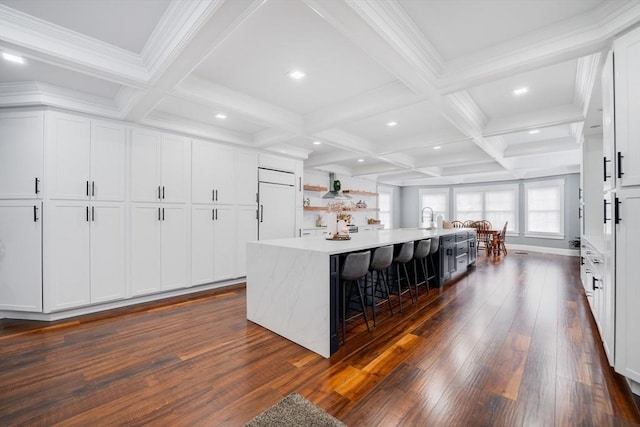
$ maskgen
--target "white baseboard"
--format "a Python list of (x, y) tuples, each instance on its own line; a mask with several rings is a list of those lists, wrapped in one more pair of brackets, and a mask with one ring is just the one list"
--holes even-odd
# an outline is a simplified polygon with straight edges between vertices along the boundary
[(186, 295), (199, 292), (233, 285), (245, 282), (246, 277), (239, 278), (220, 282), (205, 284), (161, 293), (153, 294), (88, 306), (78, 308), (59, 312), (47, 313), (24, 312), (14, 311), (0, 311), (0, 319), (7, 318), (14, 319), (44, 321), (55, 321), (83, 315), (95, 313), (134, 305), (152, 301), (160, 300), (177, 296)]
[(570, 256), (580, 256), (580, 249), (568, 249), (554, 248), (538, 246), (529, 245), (507, 244), (507, 249), (510, 253), (518, 251), (532, 252), (553, 254), (557, 255)]

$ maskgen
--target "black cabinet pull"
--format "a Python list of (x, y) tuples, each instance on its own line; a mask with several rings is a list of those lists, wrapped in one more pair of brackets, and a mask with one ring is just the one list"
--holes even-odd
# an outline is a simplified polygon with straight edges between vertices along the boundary
[(607, 221), (611, 219), (609, 218), (607, 218), (607, 205), (612, 203), (605, 201), (604, 199), (603, 207), (604, 207), (603, 213), (604, 223), (606, 224)]
[(162, 198), (164, 201), (165, 197), (165, 186), (162, 186)]
[(89, 222), (89, 208), (87, 205), (86, 210), (86, 221)]
[(215, 220), (215, 215), (214, 211), (216, 210), (212, 209), (212, 220)]
[(91, 183), (91, 195), (92, 197), (95, 196), (95, 183), (93, 180)]
[(158, 199), (161, 199), (161, 186), (158, 186)]
[(86, 184), (86, 196), (89, 196), (89, 182), (87, 179)]
[(165, 208), (162, 208), (162, 221), (165, 221)]
[(260, 205), (260, 221), (262, 224), (263, 220), (263, 210), (264, 206), (262, 205)]
[(622, 159), (624, 156), (620, 153), (622, 152), (617, 152), (617, 164), (618, 162), (617, 175), (619, 179), (620, 179), (624, 173), (622, 171)]
[(37, 206), (34, 205), (33, 214), (33, 218), (34, 222), (37, 222), (38, 218), (37, 217)]
[(619, 224), (621, 220), (621, 219), (619, 215), (619, 207), (621, 202), (620, 201), (618, 197), (616, 197), (615, 200), (614, 213), (615, 211), (614, 216), (615, 224)]
[(580, 265), (584, 265), (584, 257), (581, 256), (580, 259)]
[(35, 181), (35, 194), (39, 194), (40, 190), (39, 192), (39, 180), (36, 176)]
[(212, 201), (215, 201), (215, 189), (212, 189)]
[(596, 279), (593, 275), (592, 277), (592, 289), (594, 292), (597, 288), (598, 289), (596, 285)]
[(95, 208), (93, 205), (91, 208), (91, 220), (94, 221), (95, 221)]
[(259, 212), (257, 208), (256, 210), (256, 220), (260, 219), (259, 218)]
[(607, 163), (612, 161), (607, 159), (605, 156), (603, 159), (603, 168), (604, 180), (606, 183), (607, 179), (612, 177), (609, 175), (607, 175)]
[(215, 201), (218, 201), (218, 191), (216, 188), (215, 193)]
[(161, 219), (161, 208), (158, 208), (158, 221), (162, 220)]

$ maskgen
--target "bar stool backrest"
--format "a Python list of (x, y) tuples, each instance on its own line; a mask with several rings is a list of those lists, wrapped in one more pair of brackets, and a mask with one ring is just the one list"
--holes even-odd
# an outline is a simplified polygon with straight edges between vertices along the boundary
[(423, 239), (425, 240), (420, 240), (417, 245), (413, 256), (416, 259), (421, 259), (425, 258), (429, 255), (430, 251), (431, 243), (431, 239)]
[(403, 263), (407, 263), (413, 258), (414, 248), (414, 241), (409, 241), (411, 242), (406, 242), (402, 244), (401, 249), (397, 256), (394, 259), (395, 262)]
[(436, 253), (438, 251), (439, 247), (439, 238), (434, 238), (432, 239), (431, 240), (430, 251), (430, 255), (432, 255)]
[(387, 245), (376, 249), (373, 254), (369, 268), (370, 271), (379, 271), (383, 270), (387, 268), (392, 264), (393, 258), (393, 245)]
[(365, 276), (369, 269), (371, 255), (371, 251), (367, 251), (363, 252), (359, 252), (351, 253), (347, 255), (341, 275), (341, 278), (347, 280), (358, 280)]

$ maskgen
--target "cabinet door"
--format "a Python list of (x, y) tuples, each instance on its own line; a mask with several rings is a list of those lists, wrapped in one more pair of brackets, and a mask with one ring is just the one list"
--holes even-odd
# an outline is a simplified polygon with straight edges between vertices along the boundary
[(637, 330), (640, 323), (640, 311), (637, 306), (640, 299), (640, 282), (637, 277), (637, 257), (640, 252), (640, 223), (637, 219), (637, 214), (640, 210), (640, 187), (632, 190), (622, 190), (617, 194), (620, 200), (619, 215), (619, 223), (616, 227), (616, 273), (615, 294), (616, 308), (615, 335), (615, 371), (635, 381), (640, 383), (640, 335)]
[(42, 254), (41, 202), (34, 203), (20, 202), (0, 202), (0, 309), (8, 310), (38, 312), (42, 311)]
[(41, 198), (40, 194), (43, 169), (43, 112), (28, 112), (26, 113), (6, 113), (0, 116), (0, 199), (8, 199)]
[[(600, 179), (603, 180), (603, 191), (614, 189), (616, 181), (616, 164), (615, 141), (614, 118), (614, 76), (613, 53), (609, 52), (605, 62), (602, 74), (602, 122), (603, 153), (602, 166), (591, 164), (583, 164), (586, 170), (598, 171), (601, 166), (602, 172)], [(585, 138), (585, 143), (583, 150), (586, 156), (589, 152), (589, 146), (590, 139)], [(582, 175), (585, 181), (589, 180), (593, 173), (591, 173), (587, 176)], [(583, 186), (586, 195), (588, 188)]]
[(192, 203), (211, 203), (215, 202), (214, 185), (215, 176), (214, 169), (215, 145), (211, 143), (203, 141), (193, 141), (192, 146)]
[(125, 182), (126, 172), (125, 168), (126, 154), (126, 136), (124, 126), (94, 121), (92, 125), (91, 170), (91, 189), (92, 199), (103, 201), (125, 201)]
[(131, 210), (131, 279), (132, 294), (133, 296), (156, 292), (160, 290), (161, 276), (161, 248), (160, 235), (161, 219), (159, 213), (161, 208), (156, 205), (132, 205)]
[(189, 173), (190, 155), (190, 141), (183, 138), (167, 136), (162, 136), (161, 169), (162, 201), (170, 202), (186, 202), (190, 185)]
[(186, 208), (182, 206), (163, 206), (163, 219), (161, 222), (161, 286), (162, 290), (166, 290), (180, 288), (187, 286), (188, 270), (188, 233)]
[(637, 120), (640, 116), (640, 28), (637, 28), (614, 41), (615, 81), (615, 132), (617, 156), (622, 156), (619, 161), (617, 174), (619, 178), (618, 182), (623, 187), (640, 185), (640, 120)]
[(214, 252), (215, 256), (214, 265), (215, 280), (221, 280), (235, 277), (237, 237), (236, 236), (236, 223), (235, 208), (230, 206), (216, 206), (215, 211), (215, 221)]
[(159, 167), (160, 155), (160, 135), (155, 133), (147, 132), (139, 130), (133, 130), (132, 135), (130, 152), (131, 152), (130, 174), (131, 184), (131, 200), (135, 202), (153, 202), (160, 201), (160, 171)]
[(235, 174), (237, 196), (237, 203), (240, 205), (252, 205), (254, 209), (257, 204), (258, 180), (258, 157), (257, 153), (241, 151), (236, 151)]
[(118, 299), (125, 298), (126, 271), (125, 266), (125, 209), (122, 203), (107, 204), (96, 204), (91, 207), (91, 281), (91, 303), (98, 303)]
[(247, 266), (247, 242), (257, 240), (257, 206), (238, 206), (237, 211), (237, 226), (236, 269), (237, 277), (246, 276)]
[(211, 206), (198, 206), (192, 208), (192, 238), (191, 243), (192, 251), (191, 272), (193, 285), (214, 282), (214, 208)]
[(90, 210), (88, 205), (71, 202), (57, 202), (49, 206), (45, 211), (45, 220), (47, 224), (44, 230), (44, 288), (51, 299), (47, 311), (52, 311), (72, 308), (90, 304)]
[(47, 120), (48, 132), (48, 159), (47, 186), (51, 199), (84, 200), (89, 199), (91, 130), (89, 119), (67, 115), (51, 113), (50, 120)]
[(236, 194), (235, 169), (235, 151), (233, 148), (217, 145), (215, 153), (214, 177), (215, 203), (222, 204), (235, 204), (237, 199)]

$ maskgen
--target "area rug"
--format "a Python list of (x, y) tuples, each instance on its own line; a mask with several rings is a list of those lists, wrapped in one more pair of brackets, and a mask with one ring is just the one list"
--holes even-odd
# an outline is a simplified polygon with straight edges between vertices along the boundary
[(248, 422), (244, 427), (298, 427), (302, 426), (309, 427), (346, 427), (346, 425), (333, 417), (297, 393), (292, 393)]

